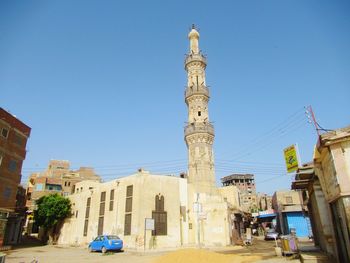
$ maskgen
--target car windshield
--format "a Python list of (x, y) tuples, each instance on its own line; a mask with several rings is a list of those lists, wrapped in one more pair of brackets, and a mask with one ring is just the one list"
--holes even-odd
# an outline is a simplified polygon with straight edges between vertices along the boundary
[(111, 240), (115, 240), (120, 239), (118, 236), (114, 235), (105, 236), (107, 237), (107, 239)]

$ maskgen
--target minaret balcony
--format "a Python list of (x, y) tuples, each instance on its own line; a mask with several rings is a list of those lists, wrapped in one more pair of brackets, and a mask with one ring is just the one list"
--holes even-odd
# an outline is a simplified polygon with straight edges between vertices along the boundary
[(185, 63), (185, 68), (187, 68), (187, 65), (192, 62), (200, 62), (206, 65), (205, 66), (207, 65), (207, 60), (205, 56), (203, 54), (199, 53), (197, 54), (190, 54), (186, 56)]
[(206, 133), (210, 134), (214, 136), (214, 126), (210, 123), (207, 122), (203, 123), (192, 123), (187, 125), (184, 129), (185, 136), (186, 136), (197, 133)]
[(210, 95), (209, 90), (205, 85), (198, 86), (197, 85), (189, 87), (185, 90), (185, 99), (193, 95), (204, 95), (208, 97), (209, 99)]

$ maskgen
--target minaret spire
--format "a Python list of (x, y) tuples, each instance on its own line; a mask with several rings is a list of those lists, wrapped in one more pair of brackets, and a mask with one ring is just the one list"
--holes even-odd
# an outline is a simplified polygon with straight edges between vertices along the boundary
[(192, 24), (192, 28), (188, 35), (190, 43), (190, 51), (185, 60), (185, 68), (188, 77), (187, 86), (185, 93), (185, 101), (188, 107), (188, 124), (185, 128), (185, 139), (188, 149), (188, 168), (189, 170), (188, 181), (193, 184), (194, 188), (197, 192), (211, 192), (215, 185), (215, 181), (214, 160), (212, 146), (214, 139), (214, 127), (209, 121), (208, 103), (210, 98), (208, 86), (206, 86), (205, 73), (207, 62), (205, 56), (199, 51), (199, 33)]
[(189, 41), (190, 39), (190, 53), (194, 54), (198, 54), (200, 52), (199, 49), (199, 34), (197, 30), (196, 29), (194, 24), (192, 24), (192, 28), (188, 35)]

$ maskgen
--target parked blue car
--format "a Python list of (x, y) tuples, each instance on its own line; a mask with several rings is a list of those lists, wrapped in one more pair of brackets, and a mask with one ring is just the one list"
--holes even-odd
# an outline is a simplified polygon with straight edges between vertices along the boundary
[(89, 244), (88, 249), (90, 252), (95, 251), (100, 251), (103, 253), (105, 253), (110, 250), (115, 250), (120, 251), (123, 247), (123, 242), (118, 236), (114, 235), (101, 235), (97, 237)]

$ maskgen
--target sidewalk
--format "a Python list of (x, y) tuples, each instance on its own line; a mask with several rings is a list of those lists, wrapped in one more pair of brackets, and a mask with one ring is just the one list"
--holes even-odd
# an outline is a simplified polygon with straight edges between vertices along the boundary
[(330, 263), (333, 261), (332, 260), (328, 258), (328, 256), (324, 253), (317, 247), (315, 246), (313, 242), (300, 242), (299, 244), (300, 258), (300, 262), (305, 263)]

